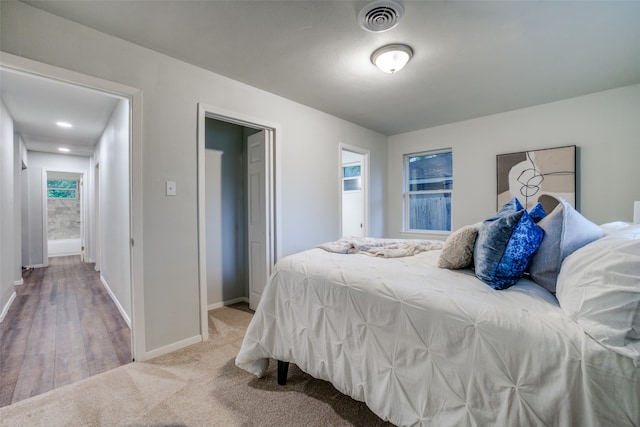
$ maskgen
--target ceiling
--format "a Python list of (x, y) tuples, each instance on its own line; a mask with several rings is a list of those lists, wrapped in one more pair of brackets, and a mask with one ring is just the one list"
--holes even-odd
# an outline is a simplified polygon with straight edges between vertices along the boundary
[[(118, 101), (115, 96), (89, 89), (60, 82), (4, 69), (0, 69), (0, 95), (13, 119), (15, 132), (20, 134), (28, 150), (59, 153), (58, 148), (62, 147), (70, 150), (67, 154), (83, 156), (90, 156)], [(55, 124), (60, 121), (72, 124), (73, 128), (62, 128)]]
[[(169, 1), (48, 1), (24, 1), (36, 7), (118, 37), (389, 135), (460, 121), (628, 85), (640, 83), (640, 1), (401, 1), (405, 12), (397, 27), (383, 33), (371, 33), (360, 28), (356, 19), (358, 12), (369, 1)], [(390, 43), (407, 43), (414, 49), (414, 57), (406, 68), (394, 74), (384, 74), (371, 64), (370, 55), (376, 48)]]

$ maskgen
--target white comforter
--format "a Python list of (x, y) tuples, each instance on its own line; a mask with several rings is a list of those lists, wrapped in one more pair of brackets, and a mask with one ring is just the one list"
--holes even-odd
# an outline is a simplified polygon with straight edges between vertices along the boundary
[(506, 290), (496, 291), (479, 281), (472, 273), (435, 268), (440, 251), (424, 252), (412, 257), (387, 259), (361, 255), (344, 255), (314, 249), (281, 259), (266, 288), (236, 360), (238, 366), (260, 377), (266, 370), (269, 358), (292, 362), (314, 377), (330, 381), (340, 391), (367, 404), (379, 417), (398, 425), (475, 426), (609, 426), (640, 425), (640, 369), (634, 367), (631, 360), (606, 349), (584, 334), (578, 325), (564, 314), (551, 294), (526, 279)]

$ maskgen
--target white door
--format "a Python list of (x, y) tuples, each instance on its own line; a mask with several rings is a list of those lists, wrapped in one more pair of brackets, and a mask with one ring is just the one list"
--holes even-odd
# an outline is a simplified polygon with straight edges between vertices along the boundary
[(266, 196), (268, 188), (266, 177), (267, 132), (262, 131), (249, 137), (247, 141), (248, 197), (248, 226), (249, 256), (249, 303), (252, 310), (256, 310), (268, 279), (269, 263), (267, 245), (268, 220), (266, 205)]
[(342, 218), (342, 237), (364, 237), (364, 229), (362, 190), (357, 190), (355, 191), (343, 191), (342, 202), (342, 207), (343, 211)]
[(342, 237), (364, 237), (366, 234), (366, 199), (365, 195), (367, 179), (366, 162), (366, 155), (348, 150), (342, 148), (341, 153), (341, 185), (342, 201), (341, 205), (342, 215), (341, 221), (342, 231)]

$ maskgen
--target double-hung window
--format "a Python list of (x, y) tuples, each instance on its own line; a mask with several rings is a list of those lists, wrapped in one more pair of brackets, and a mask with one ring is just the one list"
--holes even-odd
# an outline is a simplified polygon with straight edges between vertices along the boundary
[(449, 149), (404, 155), (404, 232), (451, 231), (451, 201), (453, 185), (452, 151)]

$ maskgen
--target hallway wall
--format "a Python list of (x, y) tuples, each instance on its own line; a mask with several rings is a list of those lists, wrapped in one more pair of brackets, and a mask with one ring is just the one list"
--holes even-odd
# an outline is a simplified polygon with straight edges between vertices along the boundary
[[(23, 234), (28, 240), (21, 242), (27, 249), (27, 259), (23, 259), (23, 265), (39, 267), (47, 265), (47, 261), (44, 257), (43, 244), (46, 232), (43, 222), (43, 200), (46, 190), (44, 186), (44, 170), (55, 171), (72, 172), (88, 174), (89, 162), (88, 157), (66, 155), (50, 153), (28, 151), (29, 165), (27, 170), (28, 180), (27, 211), (22, 211), (22, 227), (27, 228), (28, 232)], [(82, 197), (86, 197), (86, 186), (83, 190)]]
[(4, 316), (10, 303), (15, 296), (14, 289), (14, 228), (13, 224), (14, 210), (14, 187), (14, 173), (13, 169), (14, 159), (14, 147), (13, 120), (4, 103), (0, 99), (0, 319)]

